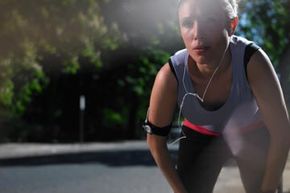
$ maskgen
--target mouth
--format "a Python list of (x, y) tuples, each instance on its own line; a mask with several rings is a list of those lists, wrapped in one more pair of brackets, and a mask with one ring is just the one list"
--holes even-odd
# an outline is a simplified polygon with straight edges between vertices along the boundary
[(203, 55), (211, 48), (207, 46), (196, 46), (198, 47), (194, 47), (193, 50), (197, 55)]

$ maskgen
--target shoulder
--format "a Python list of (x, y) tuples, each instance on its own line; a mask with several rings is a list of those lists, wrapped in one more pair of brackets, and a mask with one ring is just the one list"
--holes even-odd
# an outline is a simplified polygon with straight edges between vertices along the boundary
[(156, 77), (151, 94), (148, 115), (148, 120), (153, 124), (159, 127), (163, 127), (168, 125), (171, 122), (173, 113), (176, 105), (177, 93), (177, 85), (176, 80), (172, 72), (168, 63), (166, 63), (159, 71)]
[(268, 69), (269, 70), (274, 70), (273, 66), (268, 56), (262, 49), (258, 49), (252, 56), (249, 61), (248, 69), (248, 73), (254, 75), (254, 74), (257, 75), (260, 73), (257, 73)]
[(234, 36), (233, 34), (230, 39), (230, 45), (232, 53), (235, 57), (237, 57), (243, 61), (245, 67), (246, 67), (250, 59), (255, 52), (261, 48), (253, 41), (251, 41), (243, 37), (239, 36)]
[(260, 49), (260, 47), (256, 42), (252, 41), (240, 36), (235, 36), (233, 35), (230, 40), (230, 44), (232, 48), (234, 48), (235, 55), (236, 54), (240, 55), (246, 58), (243, 60), (247, 62), (245, 64), (247, 63), (249, 59), (253, 54), (255, 52), (259, 49)]
[(155, 81), (155, 85), (162, 88), (167, 89), (174, 90), (177, 86), (177, 81), (175, 76), (169, 64), (170, 63), (167, 63), (163, 65), (163, 66), (159, 71), (156, 77)]
[(272, 64), (271, 61), (268, 56), (262, 49), (258, 49), (253, 55), (250, 59), (247, 68), (247, 72), (250, 85), (253, 87), (261, 85), (266, 85), (271, 82), (275, 82), (277, 83), (279, 82), (278, 77)]
[(155, 84), (158, 83), (160, 83), (158, 84), (164, 86), (175, 89), (178, 83), (178, 75), (183, 68), (184, 65), (188, 57), (188, 53), (186, 49), (182, 49), (174, 53), (170, 58), (168, 62), (169, 63), (164, 64), (162, 68), (159, 71), (157, 75), (155, 80)]

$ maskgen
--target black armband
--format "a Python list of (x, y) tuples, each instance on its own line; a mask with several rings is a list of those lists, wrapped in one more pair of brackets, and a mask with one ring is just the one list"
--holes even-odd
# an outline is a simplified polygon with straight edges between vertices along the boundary
[(164, 127), (158, 127), (154, 125), (147, 120), (145, 120), (145, 121), (142, 127), (143, 127), (143, 128), (147, 134), (153, 135), (164, 136), (164, 137), (168, 136), (169, 133), (171, 129), (172, 124), (169, 125)]

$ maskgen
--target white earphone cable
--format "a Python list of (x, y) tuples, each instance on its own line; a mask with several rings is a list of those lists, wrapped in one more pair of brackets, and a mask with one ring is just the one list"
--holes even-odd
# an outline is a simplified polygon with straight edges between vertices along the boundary
[(224, 52), (222, 56), (221, 60), (220, 60), (218, 65), (211, 76), (209, 80), (202, 96), (201, 98), (197, 93), (193, 93), (189, 92), (187, 88), (186, 89), (185, 79), (186, 65), (184, 65), (183, 70), (183, 74), (182, 81), (183, 87), (185, 91), (185, 93), (183, 97), (179, 108), (178, 119), (178, 129), (180, 129), (182, 134), (183, 135), (172, 142), (168, 144), (171, 145), (172, 145), (180, 141), (181, 140), (186, 138), (186, 136), (182, 130), (181, 118), (181, 114), (184, 103), (185, 100), (187, 96), (193, 96), (197, 98), (203, 103), (204, 101), (205, 96), (212, 81), (216, 73), (219, 69), (221, 65), (224, 58), (226, 52), (228, 48), (224, 51)]

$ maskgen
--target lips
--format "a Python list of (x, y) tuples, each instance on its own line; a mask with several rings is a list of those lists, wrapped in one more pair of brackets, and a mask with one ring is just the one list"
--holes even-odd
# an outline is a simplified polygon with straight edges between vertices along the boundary
[(196, 46), (198, 47), (194, 47), (193, 50), (197, 55), (203, 55), (211, 48), (207, 46)]

